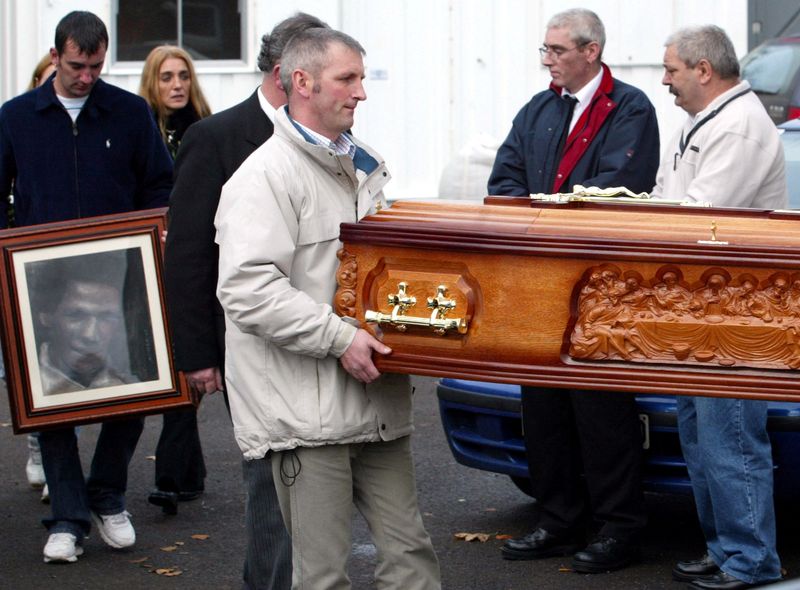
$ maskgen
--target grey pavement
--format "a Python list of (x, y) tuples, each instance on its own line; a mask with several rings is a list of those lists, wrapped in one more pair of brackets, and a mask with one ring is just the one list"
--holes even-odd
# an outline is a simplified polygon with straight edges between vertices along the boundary
[[(208, 469), (206, 493), (195, 502), (181, 503), (178, 516), (166, 516), (145, 501), (153, 479), (153, 455), (160, 428), (161, 417), (150, 416), (130, 469), (128, 504), (138, 536), (135, 548), (118, 552), (105, 546), (95, 533), (85, 543), (85, 553), (75, 564), (43, 564), (42, 550), (47, 534), (40, 521), (49, 508), (39, 502), (39, 493), (28, 487), (24, 470), (27, 453), (25, 437), (12, 432), (5, 390), (0, 391), (0, 513), (0, 589), (191, 589), (239, 589), (244, 546), (244, 493), (241, 478), (241, 460), (221, 396), (206, 397), (200, 409), (200, 427)], [(685, 587), (670, 580), (670, 568), (675, 560), (699, 556), (704, 547), (689, 497), (649, 496), (650, 522), (642, 545), (643, 562), (614, 574), (580, 575), (569, 571), (569, 559), (555, 558), (532, 562), (506, 562), (500, 558), (498, 535), (519, 535), (527, 532), (535, 513), (534, 505), (505, 477), (467, 468), (454, 463), (442, 431), (432, 378), (416, 378), (414, 450), (421, 509), (441, 563), (445, 590), (604, 589), (677, 589)], [(356, 518), (350, 571), (354, 590), (371, 590), (375, 551), (362, 520)], [(779, 550), (790, 575), (800, 575), (800, 511), (783, 509), (780, 517)], [(81, 428), (80, 445), (85, 468), (88, 464), (98, 431), (96, 424)], [(487, 542), (464, 542), (453, 537), (458, 532), (488, 533)], [(192, 535), (209, 535), (200, 540)]]

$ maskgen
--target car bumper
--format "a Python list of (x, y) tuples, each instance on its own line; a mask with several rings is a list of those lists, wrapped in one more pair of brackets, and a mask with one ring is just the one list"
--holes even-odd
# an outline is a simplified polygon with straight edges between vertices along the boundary
[[(437, 389), (442, 424), (453, 455), (460, 464), (521, 479), (529, 478), (520, 414), (520, 387), (516, 385), (489, 383), (443, 378), (438, 384)], [(643, 486), (646, 491), (677, 494), (691, 494), (691, 487), (685, 462), (681, 453), (677, 427), (675, 396), (641, 395), (636, 398), (645, 436), (645, 459)], [(800, 404), (792, 403), (770, 402), (768, 428), (772, 442), (775, 467), (775, 492), (778, 497), (791, 498), (800, 483)]]

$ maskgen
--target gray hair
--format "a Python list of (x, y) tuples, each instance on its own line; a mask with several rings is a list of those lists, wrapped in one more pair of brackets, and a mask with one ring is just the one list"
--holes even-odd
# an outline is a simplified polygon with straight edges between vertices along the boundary
[(262, 36), (260, 50), (257, 61), (258, 68), (263, 72), (271, 72), (276, 65), (280, 63), (282, 54), (289, 40), (297, 33), (312, 28), (329, 28), (327, 23), (312, 15), (298, 11), (296, 14), (282, 21), (275, 26), (270, 33)]
[(288, 96), (292, 91), (292, 72), (298, 69), (306, 71), (316, 78), (327, 65), (328, 60), (327, 55), (329, 46), (334, 43), (339, 43), (362, 55), (367, 55), (360, 43), (345, 33), (331, 29), (315, 28), (317, 29), (308, 29), (293, 36), (285, 48), (281, 60), (280, 79)]
[(690, 68), (694, 67), (703, 59), (707, 60), (714, 71), (723, 79), (739, 78), (740, 72), (739, 63), (732, 42), (724, 30), (714, 24), (683, 28), (670, 35), (666, 41), (664, 46), (675, 46), (678, 57)]
[(584, 45), (594, 41), (599, 44), (601, 56), (605, 45), (606, 38), (604, 26), (597, 14), (587, 9), (575, 8), (563, 11), (553, 16), (549, 21), (547, 25), (547, 29), (556, 28), (564, 28), (570, 31), (570, 39), (579, 45)]

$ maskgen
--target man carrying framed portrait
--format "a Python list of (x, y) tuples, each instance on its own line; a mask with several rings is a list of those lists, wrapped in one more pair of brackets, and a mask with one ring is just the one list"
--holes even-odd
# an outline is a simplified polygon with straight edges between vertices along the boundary
[[(0, 110), (0, 195), (5, 198), (14, 192), (13, 213), (14, 225), (23, 226), (166, 206), (171, 186), (172, 163), (144, 99), (99, 80), (108, 46), (108, 32), (103, 22), (93, 13), (77, 11), (68, 14), (57, 24), (54, 47), (50, 51), (56, 75), (37, 88), (5, 103)], [(50, 535), (44, 549), (44, 562), (74, 562), (83, 552), (82, 544), (94, 521), (103, 540), (113, 548), (129, 547), (135, 543), (135, 533), (125, 506), (127, 468), (143, 428), (143, 419), (137, 417), (103, 423), (87, 481), (83, 476), (74, 428), (45, 429), (40, 436), (42, 458), (51, 500), (52, 516), (43, 521)], [(58, 367), (51, 353), (60, 346), (49, 343), (45, 371)], [(8, 208), (0, 206), (0, 228), (9, 226)], [(39, 319), (56, 326), (56, 314), (43, 313)], [(59, 302), (64, 312), (70, 297), (68, 290)], [(118, 297), (106, 286), (104, 294), (108, 300)], [(73, 375), (69, 378), (77, 383), (86, 378)]]

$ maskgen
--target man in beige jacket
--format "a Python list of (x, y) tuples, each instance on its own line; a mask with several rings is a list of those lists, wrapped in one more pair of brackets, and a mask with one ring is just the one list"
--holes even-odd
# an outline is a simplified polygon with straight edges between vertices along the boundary
[(382, 190), (390, 176), (380, 156), (346, 132), (353, 126), (355, 107), (366, 97), (362, 83), (364, 73), (362, 45), (344, 33), (316, 28), (296, 35), (282, 53), (281, 80), (288, 95), (288, 106), (277, 111), (274, 135), (247, 159), (224, 187), (215, 222), (220, 253), (218, 296), (226, 315), (226, 378), (236, 439), (246, 458), (258, 459), (270, 452), (281, 511), (293, 541), (293, 589), (350, 588), (346, 565), (350, 551), (352, 506), (356, 505), (368, 523), (378, 550), (377, 585), (382, 588), (426, 590), (440, 588), (438, 564), (419, 512), (410, 450), (411, 394), (407, 376), (380, 375), (372, 361), (372, 353), (387, 354), (392, 351), (365, 331), (337, 316), (330, 307), (335, 293), (339, 224), (356, 221), (385, 203)]

